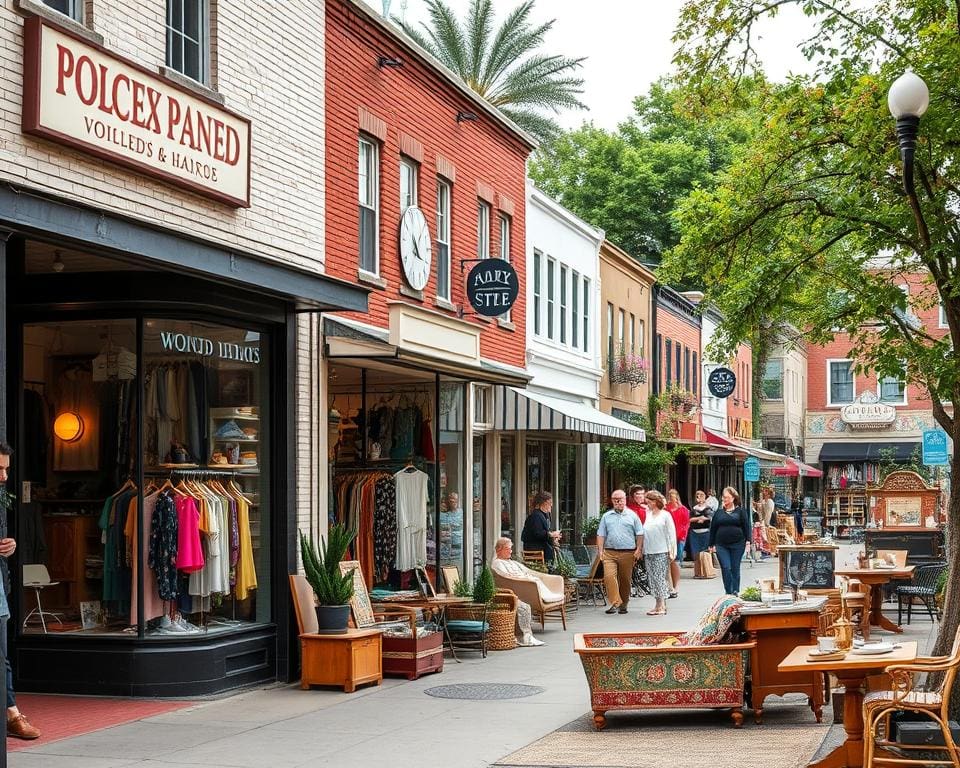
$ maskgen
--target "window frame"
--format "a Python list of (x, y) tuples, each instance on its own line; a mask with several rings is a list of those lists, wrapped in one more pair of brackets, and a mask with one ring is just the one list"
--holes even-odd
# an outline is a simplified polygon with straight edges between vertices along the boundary
[[(407, 156), (401, 154), (399, 162), (399, 195), (401, 216), (408, 207), (419, 207), (419, 163)], [(409, 185), (411, 189), (407, 191), (406, 197), (409, 198), (410, 202), (405, 201), (404, 197), (405, 177), (409, 178)]]
[(614, 308), (612, 302), (607, 302), (606, 318), (607, 322), (607, 352), (608, 360), (607, 364), (609, 369), (612, 364), (614, 353)]
[(673, 342), (671, 338), (664, 338), (664, 356), (665, 364), (664, 368), (665, 376), (665, 387), (669, 387), (672, 380), (672, 366), (673, 354), (672, 356)]
[[(765, 363), (765, 368), (762, 383), (764, 401), (775, 402), (783, 402), (785, 399), (784, 395), (785, 393), (784, 358), (769, 358)], [(779, 397), (773, 397), (768, 394), (767, 389), (767, 383), (774, 380), (769, 375), (769, 366), (775, 363), (779, 363)]]
[(555, 339), (555, 328), (556, 322), (555, 318), (556, 302), (556, 267), (557, 263), (556, 259), (548, 255), (546, 267), (546, 338), (552, 341)]
[(575, 349), (579, 349), (580, 331), (580, 300), (579, 302), (581, 280), (579, 272), (573, 269), (571, 272), (571, 346)]
[(53, 11), (58, 13), (80, 24), (84, 24), (84, 7), (85, 3), (81, 0), (67, 0), (68, 11), (63, 11), (51, 4), (51, 0), (40, 0), (41, 4)]
[(478, 199), (477, 214), (477, 259), (486, 259), (490, 257), (490, 231), (491, 205), (482, 199)]
[(583, 310), (582, 314), (583, 320), (582, 349), (583, 353), (589, 353), (590, 349), (590, 323), (591, 319), (590, 308), (590, 291), (591, 282), (589, 277), (583, 275)]
[[(171, 0), (167, 0), (164, 25), (165, 35), (165, 63), (168, 68), (202, 85), (207, 86), (210, 78), (210, 23), (209, 4), (208, 0), (196, 0), (197, 6), (197, 13), (198, 39), (194, 40), (187, 36), (184, 23), (186, 6), (186, 1), (181, 6), (181, 28), (177, 28), (171, 25), (172, 15), (172, 5)], [(184, 43), (188, 40), (195, 42), (198, 48), (198, 76), (194, 77), (186, 71), (186, 47)], [(181, 39), (181, 62), (173, 62), (172, 35), (178, 35)], [(75, 0), (78, 4), (83, 5), (79, 0)]]
[(559, 301), (558, 340), (560, 344), (567, 345), (567, 279), (569, 270), (566, 264), (560, 263), (559, 270)]
[[(453, 194), (452, 183), (443, 177), (437, 175), (436, 184), (436, 217), (437, 297), (448, 302), (452, 301), (452, 282), (451, 278), (452, 262), (452, 206)], [(444, 268), (445, 270), (446, 294), (442, 292)], [(445, 199), (446, 211), (441, 210)]]
[(938, 305), (938, 328), (942, 329), (949, 328), (949, 325), (946, 318), (944, 308), (942, 297)]
[(903, 371), (903, 377), (895, 380), (903, 385), (903, 391), (900, 400), (895, 401), (882, 399), (882, 385), (885, 380), (889, 380), (893, 377), (883, 377), (877, 376), (877, 381), (876, 392), (879, 402), (886, 405), (897, 406), (904, 406), (908, 405), (908, 384), (906, 376), (906, 366), (904, 362), (902, 369)]
[[(380, 143), (365, 134), (360, 134), (358, 138), (358, 206), (368, 210), (372, 210), (374, 215), (373, 262), (374, 269), (369, 269), (364, 264), (364, 255), (362, 251), (362, 232), (363, 219), (362, 214), (358, 214), (358, 264), (360, 274), (379, 279), (380, 271), (380, 206), (381, 199), (380, 178)], [(365, 146), (370, 147), (372, 151), (373, 168), (365, 177), (371, 180), (368, 185), (372, 183), (373, 204), (365, 203), (361, 198), (363, 174), (362, 166), (363, 162), (363, 152)]]
[(542, 269), (543, 253), (539, 250), (535, 248), (533, 254), (533, 320), (534, 336), (542, 336), (541, 308), (542, 298)]
[[(827, 395), (827, 407), (835, 408), (839, 408), (854, 402), (857, 396), (856, 375), (854, 367), (854, 361), (849, 358), (842, 358), (832, 359), (825, 360), (826, 369)], [(852, 384), (852, 394), (850, 401), (834, 401), (833, 397), (832, 366), (841, 363), (848, 363), (850, 368)]]

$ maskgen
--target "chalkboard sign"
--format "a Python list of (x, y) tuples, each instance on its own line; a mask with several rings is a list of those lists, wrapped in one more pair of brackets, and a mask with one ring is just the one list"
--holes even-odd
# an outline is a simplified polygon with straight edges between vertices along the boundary
[(796, 585), (804, 589), (833, 589), (835, 585), (835, 549), (804, 549), (781, 551), (780, 555), (782, 563), (782, 584), (789, 586)]

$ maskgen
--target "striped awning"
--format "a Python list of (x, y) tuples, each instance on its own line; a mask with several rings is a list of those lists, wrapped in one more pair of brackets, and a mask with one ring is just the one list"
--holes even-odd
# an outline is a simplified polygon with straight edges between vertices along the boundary
[(549, 431), (569, 433), (571, 439), (586, 443), (596, 443), (622, 441), (645, 441), (645, 431), (583, 403), (567, 400), (513, 387), (500, 386), (496, 387), (494, 429), (505, 431)]

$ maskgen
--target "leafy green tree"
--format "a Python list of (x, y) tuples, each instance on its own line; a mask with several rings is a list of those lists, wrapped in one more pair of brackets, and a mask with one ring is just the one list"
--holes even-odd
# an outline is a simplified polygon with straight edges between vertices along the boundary
[(759, 126), (759, 115), (752, 109), (753, 91), (762, 92), (766, 84), (758, 77), (744, 91), (746, 98), (706, 110), (694, 92), (664, 80), (654, 84), (647, 95), (635, 98), (633, 115), (612, 132), (587, 124), (565, 133), (535, 155), (530, 164), (530, 174), (539, 187), (585, 219), (604, 229), (609, 239), (643, 261), (658, 261), (666, 250), (678, 242), (678, 232), (671, 212), (692, 189), (712, 188), (716, 174), (729, 165), (737, 150)]
[(494, 30), (494, 12), (491, 0), (473, 0), (462, 23), (442, 0), (425, 0), (431, 21), (420, 29), (405, 26), (405, 31), (420, 45), (456, 74), (474, 91), (500, 110), (522, 128), (541, 141), (548, 141), (559, 132), (559, 126), (547, 113), (557, 114), (564, 109), (584, 109), (579, 97), (584, 80), (575, 74), (585, 59), (543, 54), (539, 50), (555, 20), (535, 26), (530, 20), (535, 0), (526, 0), (508, 13), (498, 29)]
[[(819, 28), (804, 48), (815, 67), (812, 75), (796, 77), (764, 94), (765, 127), (735, 160), (716, 188), (696, 191), (679, 208), (677, 219), (682, 239), (663, 265), (666, 279), (696, 275), (726, 317), (719, 346), (728, 349), (766, 323), (790, 323), (815, 344), (830, 341), (837, 332), (848, 334), (861, 365), (884, 375), (901, 375), (927, 390), (934, 417), (957, 445), (960, 435), (960, 368), (954, 351), (960, 338), (960, 232), (957, 217), (960, 194), (960, 144), (955, 113), (960, 100), (960, 34), (956, 4), (921, 0), (883, 0), (867, 5), (839, 0), (795, 0)], [(713, 89), (718, 70), (736, 77), (754, 65), (751, 43), (756, 24), (786, 2), (760, 3), (749, 0), (687, 0), (675, 37), (682, 80), (708, 103), (729, 99), (731, 94)], [(886, 104), (888, 86), (909, 66), (930, 85), (931, 105), (921, 124), (916, 167), (917, 186), (905, 194), (894, 126)], [(960, 483), (951, 483), (947, 532), (952, 584), (960, 573)], [(936, 653), (948, 652), (960, 619), (960, 600), (948, 593)], [(941, 300), (948, 328), (942, 336), (916, 320), (917, 313), (934, 313)], [(899, 287), (912, 275), (921, 275), (922, 285), (912, 285), (909, 301)], [(953, 452), (952, 477), (960, 479), (960, 451)]]
[[(657, 440), (657, 436), (650, 427), (651, 419), (635, 414), (629, 421), (646, 432), (646, 441), (641, 443), (608, 443), (602, 445), (602, 458), (604, 467), (612, 469), (619, 475), (626, 486), (639, 483), (647, 487), (663, 486), (667, 481), (666, 468), (673, 463), (678, 454), (678, 449)], [(651, 404), (655, 423), (655, 405)]]

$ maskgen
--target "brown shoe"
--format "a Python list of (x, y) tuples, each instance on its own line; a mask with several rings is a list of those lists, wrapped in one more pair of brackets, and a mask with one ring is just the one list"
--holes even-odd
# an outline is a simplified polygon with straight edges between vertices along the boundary
[(26, 740), (31, 740), (39, 738), (41, 733), (38, 729), (29, 722), (23, 714), (20, 714), (7, 720), (7, 735)]

